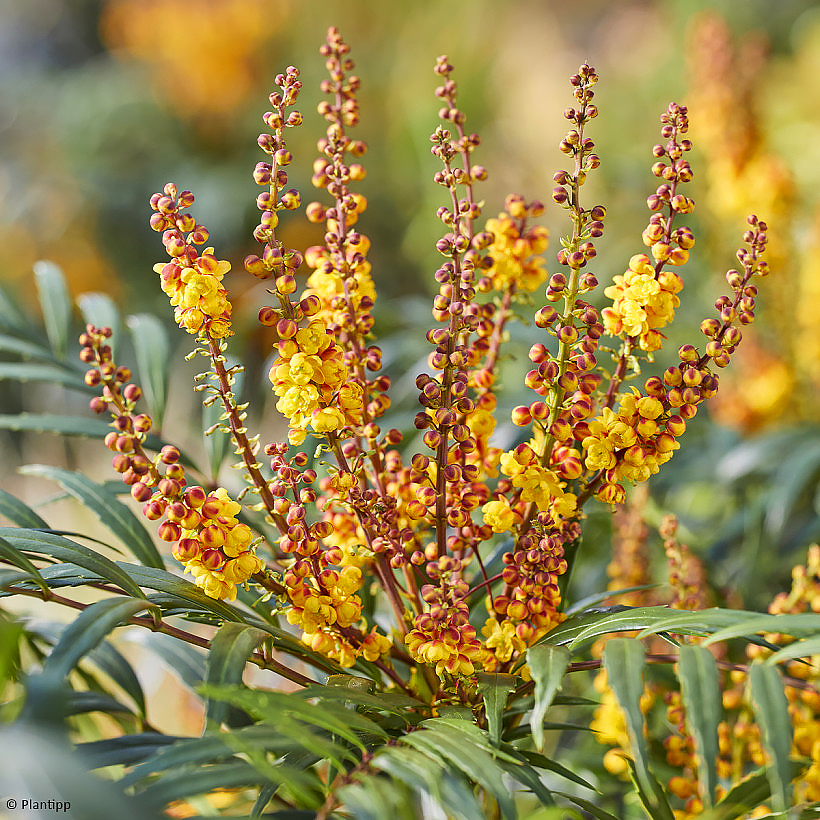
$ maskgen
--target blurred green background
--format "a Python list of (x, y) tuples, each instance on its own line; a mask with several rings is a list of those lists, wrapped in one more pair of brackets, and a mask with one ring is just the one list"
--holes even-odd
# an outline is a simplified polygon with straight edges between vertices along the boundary
[[(360, 137), (368, 141), (367, 177), (360, 187), (370, 204), (359, 225), (372, 239), (371, 261), (379, 293), (377, 327), (403, 418), (396, 426), (408, 427), (414, 411), (413, 379), (422, 366), (440, 227), (434, 213), (441, 203), (428, 136), (437, 124), (435, 57), (446, 52), (454, 64), (469, 128), (483, 137), (479, 158), (491, 175), (478, 194), (486, 201), (485, 216), (495, 216), (509, 191), (549, 201), (565, 124), (560, 112), (571, 102), (567, 78), (587, 60), (602, 76), (596, 92), (601, 114), (591, 131), (603, 163), (585, 190), (586, 205), (603, 202), (610, 212), (594, 270), (602, 284), (623, 271), (630, 256), (643, 251), (640, 235), (648, 216), (644, 202), (655, 186), (649, 168), (660, 116), (670, 99), (691, 104), (697, 245), (684, 274), (686, 284), (679, 319), (657, 367), (669, 365), (678, 344), (701, 342), (697, 327), (721, 291), (749, 209), (771, 222), (773, 275), (762, 292), (760, 320), (744, 343), (711, 417), (702, 412), (684, 441), (684, 449), (653, 483), (653, 515), (676, 511), (694, 548), (713, 566), (715, 586), (740, 591), (748, 605), (764, 605), (820, 530), (818, 514), (820, 350), (817, 191), (820, 178), (820, 7), (809, 0), (559, 2), (466, 0), (400, 2), (303, 0), (0, 0), (0, 287), (33, 311), (32, 264), (50, 258), (65, 271), (73, 295), (99, 290), (113, 295), (125, 313), (150, 310), (170, 320), (170, 311), (151, 267), (164, 253), (148, 222), (148, 197), (170, 179), (196, 193), (195, 216), (209, 227), (218, 255), (235, 266), (225, 281), (235, 303), (237, 330), (233, 353), (250, 361), (260, 396), (267, 394), (262, 368), (270, 346), (254, 319), (265, 289), (243, 272), (242, 259), (254, 249), (256, 140), (275, 74), (291, 63), (302, 69), (304, 126), (292, 132), (292, 183), (313, 200), (309, 179), (322, 124), (315, 112), (324, 65), (317, 52), (329, 24), (342, 29), (362, 78)], [(93, 447), (7, 433), (0, 440), (4, 488), (18, 489), (15, 464), (32, 460), (87, 465)], [(605, 510), (590, 521), (590, 565), (575, 579), (579, 594), (604, 587), (610, 524)], [(56, 400), (82, 414), (85, 399), (3, 382), (0, 412), (11, 413)], [(532, 328), (515, 329), (505, 370), (504, 408), (520, 403)], [(292, 247), (313, 244), (319, 234), (298, 215), (288, 215), (280, 236)], [(188, 373), (174, 357), (175, 420), (186, 420), (197, 403), (187, 395)], [(549, 265), (566, 226), (561, 209), (549, 207), (545, 219), (553, 238)], [(516, 430), (501, 424), (499, 445), (512, 442)], [(275, 428), (272, 402), (258, 409)], [(189, 349), (186, 335), (176, 331), (173, 344)]]

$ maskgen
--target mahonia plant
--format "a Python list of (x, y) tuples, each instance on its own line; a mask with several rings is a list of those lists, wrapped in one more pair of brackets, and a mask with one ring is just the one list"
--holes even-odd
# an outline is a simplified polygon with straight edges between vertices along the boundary
[[(719, 387), (716, 370), (726, 366), (754, 315), (757, 277), (766, 275), (766, 223), (750, 215), (735, 269), (726, 274), (729, 290), (700, 328), (706, 343), (683, 345), (666, 371), (635, 386), (641, 360), (660, 354), (683, 289), (682, 269), (696, 240), (683, 220), (695, 206), (684, 190), (692, 178), (687, 107), (671, 103), (661, 117), (661, 142), (652, 149), (658, 188), (648, 196), (649, 219), (637, 252), (596, 298), (600, 278), (589, 270), (605, 227), (606, 207), (586, 201), (584, 185), (601, 163), (591, 135), (597, 72), (585, 63), (570, 79), (574, 103), (563, 113), (570, 127), (559, 145), (568, 165), (555, 173), (552, 201), (565, 211), (569, 225), (550, 274), (543, 202), (511, 193), (498, 215), (486, 217), (479, 189), (489, 172), (479, 161), (481, 138), (469, 129), (448, 58), (436, 60), (440, 123), (430, 138), (441, 193), (439, 255), (427, 370), (416, 377), (419, 409), (404, 430), (384, 427), (391, 383), (373, 336), (376, 290), (368, 257), (370, 241), (360, 228), (368, 204), (363, 192), (365, 143), (357, 138), (359, 79), (342, 36), (331, 28), (321, 51), (329, 73), (318, 110), (326, 123), (311, 178), (322, 198), (305, 206), (306, 219), (325, 228), (321, 246), (288, 248), (276, 232), (284, 212), (300, 209), (303, 195), (288, 186), (289, 132), (304, 121), (296, 105), (303, 85), (294, 66), (278, 75), (258, 145), (266, 156), (253, 171), (261, 220), (252, 233), (261, 247), (244, 261), (246, 271), (267, 284), (271, 303), (259, 309), (259, 321), (276, 335), (269, 378), (277, 410), (288, 422), (287, 442), (262, 443), (246, 429), (246, 405), (238, 404), (226, 351), (232, 331), (232, 308), (223, 280), (231, 266), (208, 247), (208, 231), (190, 212), (195, 196), (170, 183), (151, 198), (151, 227), (160, 234), (169, 260), (154, 267), (180, 327), (197, 338), (194, 352), (209, 364), (196, 387), (224, 410), (217, 428), (230, 434), (247, 485), (241, 494), (189, 483), (177, 449), (169, 445), (153, 458), (144, 449), (151, 418), (135, 409), (141, 393), (127, 370), (112, 360), (107, 330), (89, 326), (81, 339), (88, 384), (101, 387), (91, 409), (114, 417), (106, 444), (114, 453), (113, 464), (181, 563), (209, 597), (232, 600), (243, 583), (259, 589), (264, 607), (277, 605), (313, 650), (345, 667), (373, 663), (388, 682), (431, 703), (458, 703), (482, 710), (476, 675), (518, 669), (530, 647), (563, 620), (562, 583), (583, 530), (586, 503), (622, 504), (630, 485), (642, 484), (672, 457), (689, 422)], [(524, 442), (505, 450), (496, 437), (499, 363), (510, 326), (533, 300), (539, 301), (525, 387), (535, 395), (511, 412)], [(267, 539), (239, 519), (242, 501), (276, 528), (277, 539)], [(488, 560), (501, 544), (501, 560)]]

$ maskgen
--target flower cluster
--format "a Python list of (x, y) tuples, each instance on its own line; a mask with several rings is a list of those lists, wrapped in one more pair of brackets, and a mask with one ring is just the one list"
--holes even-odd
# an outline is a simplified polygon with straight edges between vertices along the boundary
[(493, 240), (487, 249), (493, 264), (485, 273), (493, 289), (500, 292), (510, 291), (524, 293), (532, 293), (548, 278), (542, 253), (547, 250), (549, 233), (543, 225), (526, 226), (527, 217), (537, 218), (544, 212), (543, 203), (537, 202), (527, 205), (521, 195), (510, 195), (505, 202), (505, 210), (495, 219), (487, 219), (484, 230), (493, 235)]
[(107, 340), (111, 334), (110, 329), (100, 330), (90, 324), (80, 338), (82, 361), (92, 365), (85, 378), (87, 384), (102, 387), (102, 395), (91, 400), (91, 407), (98, 414), (111, 412), (114, 430), (105, 437), (106, 446), (114, 453), (113, 466), (131, 488), (131, 495), (144, 504), (143, 513), (149, 520), (159, 521), (158, 534), (162, 540), (173, 544), (172, 553), (194, 577), (196, 584), (211, 598), (234, 600), (238, 586), (263, 569), (263, 563), (256, 553), (253, 533), (247, 525), (236, 520), (241, 508), (221, 486), (210, 493), (198, 485), (188, 485), (178, 449), (168, 444), (151, 460), (142, 446), (154, 423), (146, 413), (133, 413), (142, 391), (136, 384), (129, 382), (131, 375), (127, 368), (116, 368)]
[(694, 205), (691, 199), (678, 192), (678, 185), (693, 179), (691, 167), (684, 154), (693, 148), (691, 141), (680, 136), (689, 130), (687, 107), (672, 103), (662, 117), (662, 135), (667, 141), (666, 145), (657, 144), (652, 151), (658, 160), (652, 167), (653, 175), (664, 180), (646, 202), (653, 214), (643, 234), (643, 241), (650, 248), (655, 264), (644, 254), (634, 255), (625, 274), (614, 278), (615, 284), (605, 289), (605, 295), (613, 300), (613, 305), (601, 313), (608, 334), (636, 340), (641, 349), (648, 352), (659, 350), (664, 342), (660, 330), (671, 322), (679, 302), (676, 295), (682, 288), (682, 280), (674, 272), (661, 270), (663, 265), (681, 266), (687, 262), (694, 240), (691, 230), (686, 227), (672, 228), (675, 215), (691, 213)]
[[(294, 320), (281, 319), (276, 326), (281, 340), (278, 344), (279, 357), (271, 365), (269, 376), (274, 392), (279, 398), (276, 407), (290, 422), (289, 442), (300, 445), (305, 438), (307, 425), (319, 433), (337, 432), (347, 424), (361, 423), (362, 393), (360, 384), (348, 382), (343, 351), (335, 342), (323, 323), (314, 320), (300, 329)], [(305, 299), (305, 312), (309, 316), (319, 300)]]
[(422, 599), (430, 606), (429, 612), (422, 613), (415, 619), (414, 627), (407, 635), (405, 640), (412, 656), (420, 661), (435, 665), (436, 673), (440, 675), (445, 672), (457, 677), (472, 676), (476, 665), (480, 663), (486, 653), (476, 635), (476, 630), (469, 624), (469, 608), (465, 600), (469, 587), (463, 580), (458, 579), (457, 575), (461, 569), (460, 561), (449, 556), (443, 556), (436, 561), (427, 564), (428, 575), (440, 583), (424, 585), (421, 590)]
[[(361, 229), (368, 199), (356, 189), (364, 180), (366, 144), (351, 135), (359, 120), (359, 87), (349, 47), (335, 28), (320, 49), (328, 70), (318, 111), (325, 122), (311, 181), (327, 198), (307, 205), (305, 218), (325, 230), (321, 244), (303, 249), (287, 248), (278, 235), (280, 217), (301, 207), (301, 193), (286, 186), (292, 157), (285, 135), (303, 122), (296, 105), (302, 86), (296, 67), (278, 75), (258, 144), (268, 157), (254, 171), (260, 220), (253, 233), (262, 250), (244, 259), (247, 272), (271, 284), (272, 305), (261, 307), (258, 320), (276, 336), (269, 376), (279, 413), (288, 421), (287, 443), (267, 444), (268, 466), (256, 461), (260, 442), (246, 431), (244, 405), (237, 406), (225, 355), (232, 316), (222, 280), (229, 267), (206, 248), (208, 233), (187, 211), (194, 197), (169, 185), (152, 199), (152, 227), (161, 232), (171, 262), (157, 268), (180, 325), (196, 335), (211, 366), (198, 386), (225, 409), (217, 428), (231, 434), (257, 509), (275, 531), (258, 530), (273, 559), (269, 570), (255, 554), (256, 537), (225, 490), (188, 486), (177, 451), (165, 450), (153, 461), (142, 455), (141, 440), (130, 444), (131, 405), (117, 404), (118, 464), (172, 551), (209, 596), (231, 599), (248, 579), (278, 596), (287, 619), (311, 650), (344, 666), (367, 664), (412, 694), (466, 704), (476, 701), (476, 670), (510, 673), (530, 646), (563, 619), (562, 585), (581, 535), (584, 505), (594, 496), (612, 505), (625, 500), (625, 484), (643, 482), (670, 459), (689, 420), (718, 387), (711, 367), (725, 367), (753, 313), (756, 291), (750, 277), (764, 273), (765, 224), (751, 218), (738, 270), (728, 274), (732, 294), (717, 301), (718, 316), (701, 324), (708, 341), (702, 354), (690, 344), (679, 349), (679, 364), (631, 389), (623, 388), (637, 355), (659, 350), (678, 303), (682, 280), (670, 269), (684, 264), (694, 243), (690, 229), (672, 224), (694, 206), (678, 189), (690, 178), (687, 108), (672, 103), (660, 120), (665, 144), (655, 146), (653, 172), (662, 182), (648, 200), (651, 217), (642, 239), (650, 251), (631, 258), (628, 271), (605, 290), (613, 305), (600, 312), (590, 301), (599, 279), (589, 270), (607, 217), (603, 205), (583, 205), (583, 185), (601, 163), (587, 130), (599, 112), (594, 101), (597, 72), (585, 63), (571, 79), (574, 104), (563, 113), (570, 126), (559, 146), (569, 165), (555, 174), (552, 198), (572, 224), (548, 272), (548, 232), (538, 222), (544, 203), (510, 194), (498, 216), (480, 224), (483, 203), (475, 192), (489, 172), (476, 159), (482, 140), (468, 129), (447, 56), (436, 60), (440, 123), (431, 136), (431, 151), (441, 165), (433, 178), (442, 193), (436, 284), (427, 371), (416, 376), (419, 406), (409, 456), (399, 451), (404, 433), (379, 427), (390, 405), (390, 377), (381, 373), (382, 353), (372, 338), (376, 297), (367, 236)], [(520, 439), (499, 447), (496, 381), (509, 326), (543, 286), (524, 385), (535, 395), (512, 411), (512, 424), (526, 429)], [(601, 364), (602, 338), (607, 331), (622, 342), (611, 375)], [(312, 437), (317, 445), (313, 462), (307, 452), (291, 452)], [(409, 682), (392, 665), (395, 660), (412, 669)], [(304, 261), (309, 272), (301, 288), (297, 277)], [(477, 621), (476, 602), (487, 612)]]
[(161, 286), (175, 309), (174, 317), (180, 327), (193, 335), (205, 331), (214, 338), (223, 338), (231, 333), (231, 307), (222, 280), (231, 267), (229, 262), (216, 259), (213, 248), (206, 248), (200, 255), (195, 246), (205, 244), (210, 236), (206, 227), (197, 223), (191, 214), (182, 211), (194, 204), (194, 195), (187, 190), (177, 194), (176, 186), (169, 182), (162, 193), (155, 193), (151, 198), (151, 207), (155, 212), (150, 221), (153, 230), (163, 232), (163, 243), (171, 261), (165, 264), (159, 263), (153, 267), (160, 277)]

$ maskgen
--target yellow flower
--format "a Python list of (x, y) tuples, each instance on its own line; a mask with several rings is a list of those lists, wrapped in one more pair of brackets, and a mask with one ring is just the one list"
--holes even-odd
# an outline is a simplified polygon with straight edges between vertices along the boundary
[(509, 503), (505, 497), (497, 500), (490, 501), (483, 505), (482, 510), (484, 523), (492, 528), (493, 532), (498, 533), (511, 531), (515, 526), (517, 517), (515, 512), (510, 508)]

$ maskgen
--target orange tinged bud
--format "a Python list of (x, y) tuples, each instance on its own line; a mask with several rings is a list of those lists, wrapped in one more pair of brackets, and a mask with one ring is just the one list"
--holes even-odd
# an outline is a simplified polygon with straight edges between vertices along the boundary
[(164, 541), (171, 542), (178, 541), (181, 536), (181, 528), (177, 523), (170, 521), (165, 521), (160, 526), (158, 530), (159, 538)]
[(532, 416), (529, 408), (523, 405), (514, 408), (512, 412), (512, 422), (517, 426), (528, 426), (532, 421)]

